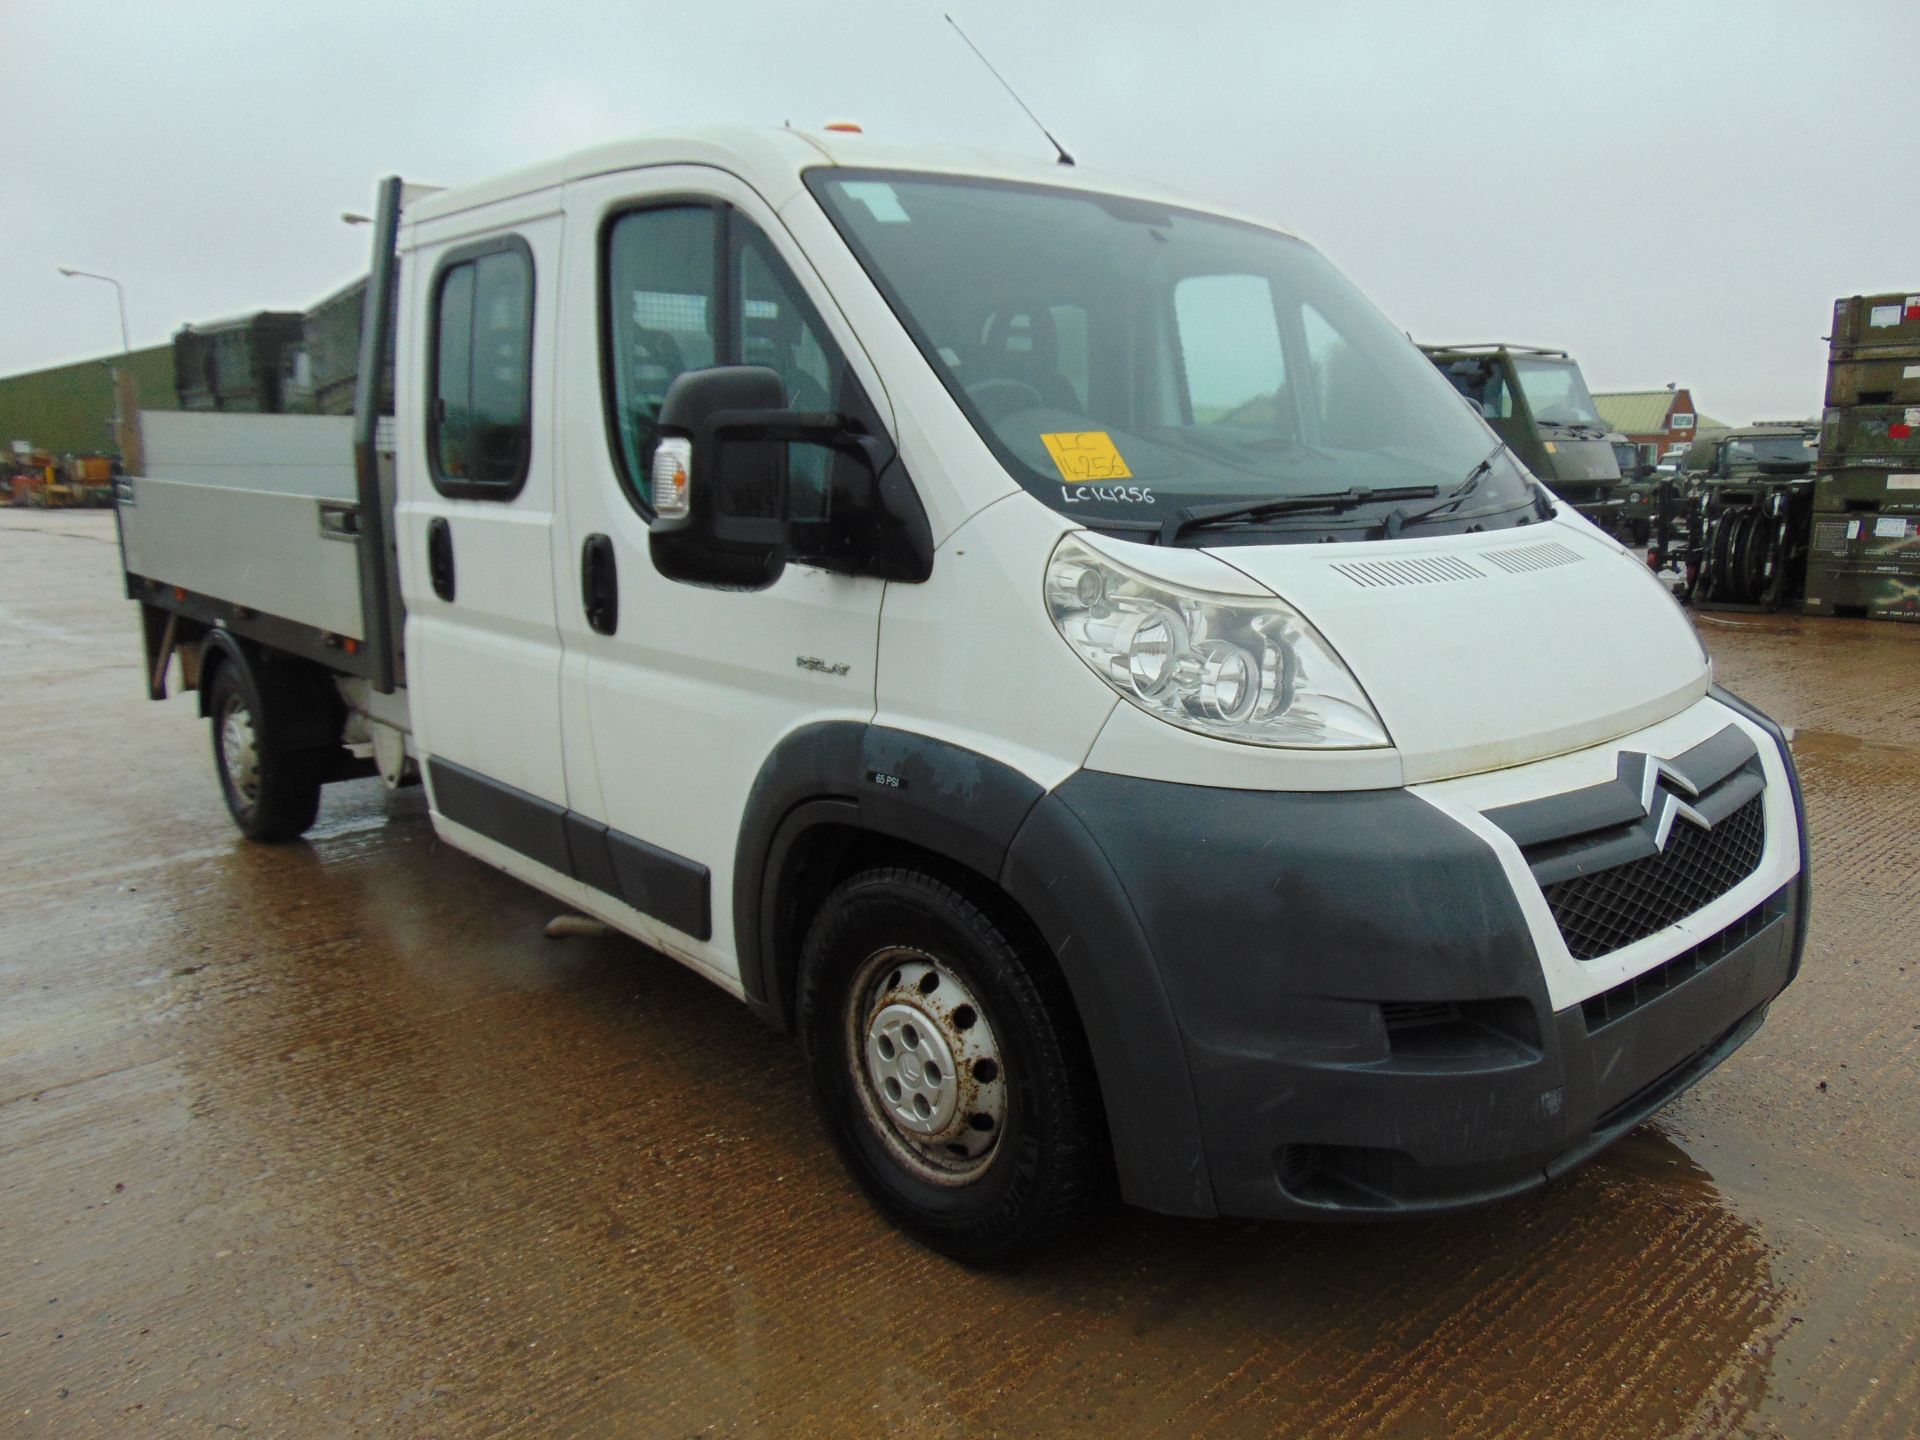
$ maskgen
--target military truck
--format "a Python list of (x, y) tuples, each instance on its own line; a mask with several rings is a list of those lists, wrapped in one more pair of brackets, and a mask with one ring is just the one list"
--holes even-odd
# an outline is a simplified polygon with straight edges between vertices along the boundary
[(1609, 533), (1620, 527), (1623, 503), (1616, 491), (1623, 473), (1613, 442), (1626, 439), (1611, 432), (1600, 416), (1576, 361), (1565, 351), (1504, 344), (1422, 345), (1421, 349), (1533, 473), (1563, 500)]
[(1690, 539), (1684, 562), (1689, 597), (1697, 604), (1776, 609), (1798, 597), (1804, 579), (1813, 500), (1813, 472), (1821, 428), (1814, 422), (1770, 422), (1722, 430), (1695, 442), (1682, 461)]
[[(1617, 503), (1613, 527), (1617, 536), (1636, 545), (1645, 545), (1655, 536), (1660, 505), (1662, 475), (1653, 461), (1644, 458), (1640, 446), (1622, 433), (1610, 432), (1605, 439), (1615, 455), (1621, 478), (1613, 497)], [(1678, 517), (1669, 515), (1670, 526)]]

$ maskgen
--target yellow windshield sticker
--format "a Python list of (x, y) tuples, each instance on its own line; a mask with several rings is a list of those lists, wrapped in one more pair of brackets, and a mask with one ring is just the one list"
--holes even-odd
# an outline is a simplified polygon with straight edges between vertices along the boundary
[(1133, 475), (1107, 432), (1062, 432), (1043, 434), (1041, 438), (1065, 481), (1082, 482), (1129, 478)]

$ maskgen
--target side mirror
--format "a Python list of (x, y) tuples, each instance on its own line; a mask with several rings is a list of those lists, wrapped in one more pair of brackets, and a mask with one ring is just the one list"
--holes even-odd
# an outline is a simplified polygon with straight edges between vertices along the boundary
[[(673, 382), (662, 402), (650, 479), (654, 513), (649, 544), (656, 567), (671, 580), (728, 588), (761, 590), (776, 582), (790, 559), (813, 561), (844, 569), (887, 574), (887, 567), (860, 563), (858, 539), (862, 519), (883, 506), (886, 472), (897, 468), (891, 445), (839, 412), (799, 412), (787, 408), (785, 385), (775, 370), (760, 366), (727, 366), (687, 372)], [(790, 450), (795, 445), (815, 446), (854, 459), (851, 466), (831, 466), (832, 476), (818, 475), (806, 506), (797, 508)], [(909, 485), (899, 476), (923, 531), (926, 519)], [(929, 534), (925, 566), (932, 564)]]

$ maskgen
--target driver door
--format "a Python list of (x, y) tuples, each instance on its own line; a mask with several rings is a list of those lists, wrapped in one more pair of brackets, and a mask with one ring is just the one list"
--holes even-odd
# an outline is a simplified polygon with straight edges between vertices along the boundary
[[(596, 277), (593, 306), (577, 305), (566, 316), (562, 458), (571, 544), (558, 587), (564, 646), (563, 709), (587, 750), (568, 768), (575, 809), (605, 829), (619, 899), (637, 911), (633, 924), (658, 944), (738, 990), (732, 904), (735, 849), (747, 797), (763, 762), (784, 734), (820, 720), (872, 720), (882, 581), (792, 563), (766, 591), (728, 591), (668, 581), (650, 561), (650, 473), (660, 402), (679, 373), (713, 364), (763, 364), (779, 372), (794, 407), (864, 411), (868, 423), (892, 429), (874, 370), (772, 210), (734, 176), (699, 167), (676, 167), (576, 181), (567, 191), (569, 274)], [(815, 447), (794, 447), (790, 474), (803, 517), (829, 504), (830, 454)], [(611, 626), (604, 602), (590, 615), (583, 587), (589, 568), (614, 575), (618, 601)]]

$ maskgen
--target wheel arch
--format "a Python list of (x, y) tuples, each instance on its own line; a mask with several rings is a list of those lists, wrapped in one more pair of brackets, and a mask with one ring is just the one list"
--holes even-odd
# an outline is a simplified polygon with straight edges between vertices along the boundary
[(204, 718), (211, 718), (213, 692), (220, 672), (232, 667), (259, 700), (265, 720), (286, 744), (299, 748), (328, 749), (339, 745), (346, 710), (329, 672), (311, 662), (247, 641), (222, 628), (213, 628), (202, 641), (196, 679), (198, 713)]
[(1064, 979), (1093, 1060), (1123, 1196), (1130, 1202), (1171, 1214), (1216, 1214), (1184, 1046), (1156, 961), (1123, 887), (1093, 838), (1069, 809), (1026, 776), (1000, 761), (929, 737), (855, 722), (824, 722), (792, 732), (769, 756), (749, 794), (736, 855), (735, 932), (745, 999), (762, 1018), (785, 1032), (793, 1028), (799, 961), (809, 921), (839, 881), (869, 865), (924, 862), (960, 868), (1008, 907), (1044, 948)]
[(251, 676), (251, 668), (245, 654), (242, 642), (225, 630), (215, 629), (208, 632), (200, 644), (196, 678), (197, 709), (201, 718), (209, 718), (212, 712), (211, 697), (214, 682), (221, 670), (230, 665), (238, 665), (242, 672)]

